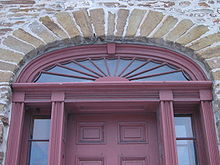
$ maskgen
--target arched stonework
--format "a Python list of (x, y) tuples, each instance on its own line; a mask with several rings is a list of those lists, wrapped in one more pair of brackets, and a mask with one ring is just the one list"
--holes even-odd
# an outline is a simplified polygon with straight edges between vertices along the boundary
[[(196, 60), (201, 61), (203, 69), (206, 69), (207, 74), (211, 73), (211, 78), (214, 82), (214, 93), (215, 97), (214, 106), (216, 120), (218, 127), (219, 137), (220, 135), (220, 118), (219, 114), (220, 100), (219, 92), (220, 84), (220, 60), (219, 56), (220, 44), (220, 32), (214, 33), (207, 27), (203, 25), (199, 25), (188, 19), (184, 19), (178, 18), (155, 11), (138, 9), (118, 9), (111, 13), (99, 7), (94, 9), (83, 9), (70, 12), (59, 12), (52, 17), (45, 16), (38, 18), (34, 21), (24, 25), (20, 28), (13, 31), (3, 40), (0, 46), (0, 85), (1, 97), (0, 107), (2, 124), (7, 125), (7, 116), (10, 116), (7, 111), (10, 97), (10, 83), (14, 81), (22, 67), (32, 59), (46, 52), (70, 46), (77, 45), (96, 44), (108, 42), (128, 43), (132, 43), (148, 45), (154, 45), (163, 47), (187, 54)], [(4, 138), (2, 146), (6, 146), (6, 138), (7, 127), (4, 130)], [(2, 126), (0, 133), (3, 133), (3, 126)]]

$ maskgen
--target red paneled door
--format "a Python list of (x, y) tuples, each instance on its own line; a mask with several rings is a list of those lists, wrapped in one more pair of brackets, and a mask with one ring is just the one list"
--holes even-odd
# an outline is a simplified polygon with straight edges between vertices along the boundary
[(144, 114), (98, 114), (70, 115), (68, 122), (67, 139), (66, 164), (71, 165), (159, 165), (159, 157), (156, 115), (153, 113), (146, 113)]

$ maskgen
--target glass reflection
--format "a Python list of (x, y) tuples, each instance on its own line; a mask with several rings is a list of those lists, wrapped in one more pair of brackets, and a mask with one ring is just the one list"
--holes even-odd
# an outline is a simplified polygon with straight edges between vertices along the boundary
[(175, 117), (175, 123), (176, 137), (193, 137), (192, 126), (192, 124), (191, 117)]
[(33, 139), (36, 140), (42, 140), (49, 139), (50, 133), (50, 119), (36, 119), (34, 120), (33, 135)]
[(179, 140), (177, 141), (177, 145), (178, 159), (179, 165), (194, 165), (198, 164), (196, 162), (195, 149), (193, 140)]
[(48, 165), (48, 142), (33, 142), (31, 143), (31, 147), (30, 158), (29, 165)]

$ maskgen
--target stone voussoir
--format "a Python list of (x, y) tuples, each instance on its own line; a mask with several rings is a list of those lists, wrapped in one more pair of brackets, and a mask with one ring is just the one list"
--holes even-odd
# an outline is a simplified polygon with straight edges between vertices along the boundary
[(77, 27), (75, 22), (69, 13), (65, 12), (61, 12), (56, 14), (56, 18), (58, 22), (60, 25), (61, 26), (64, 28), (71, 38), (73, 38), (77, 36), (80, 36), (80, 33)]
[(117, 14), (118, 15), (117, 18), (116, 29), (115, 36), (119, 37), (123, 35), (125, 27), (129, 13), (129, 10), (125, 9), (120, 9)]
[(22, 54), (14, 52), (13, 51), (1, 48), (0, 49), (0, 60), (11, 62), (17, 63), (17, 64), (22, 60), (24, 56)]
[(149, 11), (148, 15), (147, 16), (142, 24), (140, 28), (140, 35), (143, 37), (149, 36), (149, 35), (157, 26), (162, 20), (164, 16), (162, 13), (154, 11)]
[(14, 71), (17, 67), (17, 66), (18, 65), (9, 63), (1, 61), (0, 62), (0, 70), (10, 71)]
[(177, 40), (176, 42), (181, 44), (184, 45), (188, 44), (193, 41), (197, 39), (201, 36), (208, 31), (208, 27), (203, 25), (199, 25), (193, 28), (188, 32)]
[(34, 22), (29, 25), (30, 30), (34, 33), (40, 38), (47, 43), (51, 43), (57, 40), (57, 38), (52, 35), (48, 29), (41, 24), (36, 21)]
[(175, 26), (173, 30), (172, 30), (165, 36), (165, 40), (174, 41), (175, 41), (185, 33), (194, 25), (192, 21), (187, 19), (183, 19), (185, 20), (182, 20)]
[(178, 19), (173, 17), (174, 16), (168, 16), (164, 21), (162, 24), (162, 26), (154, 33), (152, 37), (155, 38), (160, 38), (164, 36), (166, 34), (172, 29), (170, 28), (173, 28), (178, 21)]
[(210, 68), (213, 69), (220, 68), (220, 56), (218, 56), (218, 57), (206, 60), (207, 63)]
[(144, 10), (134, 9), (131, 13), (129, 17), (128, 27), (127, 28), (126, 32), (126, 36), (134, 36), (136, 33), (138, 29), (138, 28), (140, 25), (143, 18), (146, 13), (146, 10)]
[(19, 40), (12, 36), (8, 36), (4, 41), (3, 39), (3, 44), (12, 49), (22, 53), (26, 54), (35, 49), (32, 45), (26, 43), (20, 40)]
[(202, 59), (207, 59), (220, 56), (220, 45), (213, 47), (206, 49), (207, 50), (197, 52), (197, 55)]
[(100, 8), (101, 9), (93, 9), (89, 11), (90, 13), (90, 15), (91, 21), (93, 25), (95, 30), (96, 36), (104, 36), (105, 34), (105, 26), (104, 28), (105, 21), (104, 19), (105, 15), (104, 10)]
[(11, 78), (13, 75), (13, 73), (8, 71), (7, 72), (5, 71), (0, 71), (0, 82), (10, 82)]
[(39, 19), (42, 23), (44, 25), (50, 30), (57, 36), (61, 38), (61, 39), (65, 39), (68, 38), (68, 34), (67, 36), (66, 32), (63, 31), (60, 26), (56, 24), (49, 16), (44, 16), (46, 17), (42, 17)]
[(115, 25), (115, 19), (116, 15), (110, 12), (108, 12), (108, 23), (107, 36), (113, 36), (114, 35)]
[(25, 31), (22, 29), (17, 29), (19, 30), (15, 30), (13, 33), (13, 35), (20, 39), (25, 41), (31, 44), (37, 48), (38, 47), (44, 45), (44, 42), (43, 42), (39, 39), (35, 37), (29, 33)]
[(93, 32), (90, 20), (88, 14), (87, 10), (78, 10), (80, 11), (75, 11), (74, 10), (73, 15), (77, 24), (78, 26), (79, 24), (80, 29), (83, 34), (84, 37), (87, 38), (93, 37)]
[(220, 70), (213, 72), (212, 73), (214, 80), (220, 80)]
[(217, 32), (219, 33), (211, 34), (194, 42), (189, 46), (190, 48), (196, 51), (198, 51), (211, 45), (216, 42), (220, 41), (220, 32)]

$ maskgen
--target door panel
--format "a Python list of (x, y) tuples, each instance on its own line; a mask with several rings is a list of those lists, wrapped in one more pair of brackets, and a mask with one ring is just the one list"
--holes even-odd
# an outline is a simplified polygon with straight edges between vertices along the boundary
[(68, 124), (67, 144), (66, 157), (66, 165), (159, 165), (159, 155), (157, 138), (157, 134), (156, 115), (153, 113), (147, 113), (143, 114), (83, 114), (75, 114), (69, 115)]

